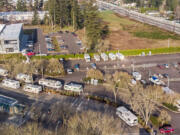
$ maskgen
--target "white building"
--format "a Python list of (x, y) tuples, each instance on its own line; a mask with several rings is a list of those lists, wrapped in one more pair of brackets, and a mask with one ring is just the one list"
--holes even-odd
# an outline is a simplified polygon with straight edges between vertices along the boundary
[(104, 61), (108, 61), (108, 57), (105, 53), (101, 53), (101, 57)]
[[(34, 12), (24, 12), (18, 11), (15, 11), (11, 12), (0, 12), (0, 18), (1, 20), (10, 21), (15, 21), (13, 22), (18, 21), (23, 22), (32, 21), (34, 14)], [(38, 16), (40, 20), (43, 20), (46, 13), (48, 14), (48, 12), (46, 11), (38, 11)]]
[(4, 79), (2, 82), (2, 86), (10, 88), (16, 89), (20, 88), (20, 82), (15, 80), (8, 79)]
[(50, 79), (45, 79), (43, 78), (39, 80), (39, 84), (44, 86), (53, 88), (58, 89), (62, 88), (62, 83), (59, 81), (54, 80)]
[(126, 108), (122, 106), (120, 108), (119, 106), (116, 110), (116, 114), (124, 121), (130, 126), (134, 126), (138, 124), (138, 120), (137, 116), (136, 116)]
[(100, 56), (98, 54), (94, 54), (94, 57), (95, 61), (100, 61)]
[(124, 59), (124, 55), (120, 53), (116, 53), (116, 55), (117, 59), (122, 60)]
[(25, 86), (24, 84), (23, 90), (29, 92), (33, 93), (37, 93), (37, 94), (41, 92), (42, 90), (42, 86), (39, 85), (27, 84)]
[(113, 53), (109, 53), (109, 58), (112, 60), (116, 60), (116, 55)]
[(84, 54), (84, 58), (86, 62), (90, 62), (90, 55), (88, 54)]
[(0, 24), (0, 53), (19, 53), (21, 49), (21, 48), (24, 44), (23, 39), (23, 24), (21, 23), (17, 23), (19, 24), (9, 24), (11, 25)]
[(19, 73), (18, 75), (17, 73), (16, 79), (22, 81), (26, 82), (27, 83), (32, 83), (33, 81), (33, 79), (31, 75), (23, 74), (24, 73)]
[(72, 91), (77, 92), (82, 92), (83, 90), (83, 86), (80, 84), (72, 82), (69, 83), (64, 86), (64, 90)]

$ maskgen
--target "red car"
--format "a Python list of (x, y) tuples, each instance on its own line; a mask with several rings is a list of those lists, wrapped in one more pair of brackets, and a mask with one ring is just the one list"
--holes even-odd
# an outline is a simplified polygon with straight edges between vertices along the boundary
[(164, 69), (166, 68), (162, 65), (157, 65), (157, 67), (159, 67), (160, 69)]
[(28, 56), (34, 56), (36, 54), (32, 51), (27, 51), (26, 54)]
[(171, 133), (175, 130), (170, 126), (165, 126), (159, 129), (161, 131), (159, 132), (163, 134), (167, 133)]

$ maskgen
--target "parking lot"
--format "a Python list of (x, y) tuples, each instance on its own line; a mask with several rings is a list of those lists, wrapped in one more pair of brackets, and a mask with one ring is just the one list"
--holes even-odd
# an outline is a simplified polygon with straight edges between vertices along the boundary
[(56, 38), (58, 42), (58, 46), (60, 50), (61, 51), (50, 51), (47, 53), (58, 54), (74, 54), (81, 53), (84, 51), (82, 50), (83, 46), (81, 41), (78, 37), (74, 32), (64, 31), (65, 32), (61, 31), (56, 33), (52, 33), (48, 35), (45, 35), (51, 37), (49, 38), (55, 37), (56, 37)]

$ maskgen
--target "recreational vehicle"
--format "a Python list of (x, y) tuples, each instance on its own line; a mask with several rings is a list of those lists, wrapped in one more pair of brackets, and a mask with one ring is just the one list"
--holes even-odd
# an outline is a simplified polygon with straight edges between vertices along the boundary
[(95, 61), (100, 61), (100, 56), (98, 54), (94, 54), (94, 57)]
[(58, 89), (60, 89), (62, 87), (62, 83), (59, 81), (54, 80), (50, 79), (45, 79), (43, 78), (39, 80), (39, 84), (44, 86), (53, 88)]
[(90, 62), (90, 55), (88, 54), (84, 54), (84, 58), (86, 62)]
[(2, 82), (2, 86), (11, 88), (16, 89), (20, 88), (20, 82), (15, 80), (8, 79), (4, 79)]
[(16, 79), (22, 81), (26, 82), (27, 83), (32, 83), (33, 81), (33, 79), (31, 75), (23, 74), (24, 73), (19, 73), (18, 75), (17, 73)]
[(141, 76), (142, 77), (140, 73), (138, 72), (133, 72), (132, 74), (135, 80), (141, 80)]
[(23, 89), (25, 91), (35, 93), (40, 93), (42, 90), (42, 86), (38, 85), (28, 84), (26, 84)]
[(112, 60), (116, 60), (116, 55), (112, 53), (109, 53), (109, 58)]
[(105, 53), (101, 53), (101, 57), (104, 61), (108, 61), (108, 57)]
[(126, 108), (122, 106), (120, 108), (119, 106), (116, 110), (116, 114), (124, 121), (130, 126), (134, 126), (138, 124), (138, 118), (131, 112)]
[(80, 84), (72, 82), (69, 83), (64, 86), (64, 90), (67, 90), (77, 92), (82, 92), (83, 90), (83, 86)]
[(4, 69), (0, 68), (0, 76), (5, 76), (3, 77), (8, 76), (8, 71)]
[(120, 53), (116, 53), (116, 57), (120, 60), (124, 60), (124, 55)]

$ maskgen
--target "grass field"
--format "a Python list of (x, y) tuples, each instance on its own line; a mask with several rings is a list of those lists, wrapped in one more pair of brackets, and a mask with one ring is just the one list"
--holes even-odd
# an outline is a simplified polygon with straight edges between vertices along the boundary
[(170, 46), (175, 47), (179, 47), (180, 45), (180, 36), (176, 34), (169, 32), (166, 31), (156, 27), (145, 24), (132, 20), (129, 19), (125, 17), (120, 16), (110, 11), (104, 11), (100, 13), (100, 15), (103, 19), (104, 22), (108, 24), (109, 27), (111, 32), (109, 37), (108, 40), (109, 40), (111, 45), (111, 49), (118, 49), (122, 50), (133, 49), (138, 49), (157, 48), (164, 48), (168, 46), (168, 38), (169, 40)]

